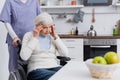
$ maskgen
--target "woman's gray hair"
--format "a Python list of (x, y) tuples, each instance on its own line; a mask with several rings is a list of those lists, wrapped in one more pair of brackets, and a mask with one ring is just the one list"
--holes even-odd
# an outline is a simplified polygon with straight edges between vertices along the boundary
[(54, 23), (52, 18), (51, 15), (46, 12), (43, 12), (41, 13), (36, 17), (34, 21), (35, 25), (41, 24), (46, 25), (53, 25)]

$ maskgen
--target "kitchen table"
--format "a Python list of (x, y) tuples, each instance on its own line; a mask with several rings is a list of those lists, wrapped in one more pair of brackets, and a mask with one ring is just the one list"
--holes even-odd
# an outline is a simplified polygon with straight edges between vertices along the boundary
[(117, 68), (117, 69), (114, 74), (112, 78), (110, 79), (98, 79), (91, 77), (90, 73), (87, 67), (84, 62), (78, 61), (76, 60), (72, 61), (74, 60), (70, 61), (69, 60), (68, 64), (67, 64), (55, 74), (48, 80), (119, 80), (120, 78), (120, 68)]

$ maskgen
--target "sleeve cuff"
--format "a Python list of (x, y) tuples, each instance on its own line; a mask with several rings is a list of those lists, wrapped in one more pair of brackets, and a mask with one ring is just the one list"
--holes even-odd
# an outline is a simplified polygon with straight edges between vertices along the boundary
[(55, 43), (59, 43), (59, 41), (61, 41), (59, 37), (53, 41), (55, 41)]

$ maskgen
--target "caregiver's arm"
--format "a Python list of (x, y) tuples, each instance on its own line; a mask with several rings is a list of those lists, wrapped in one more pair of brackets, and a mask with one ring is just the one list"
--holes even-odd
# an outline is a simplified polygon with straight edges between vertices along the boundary
[(12, 27), (9, 23), (4, 23), (7, 30), (9, 34), (13, 40), (13, 43), (16, 47), (17, 45), (17, 41), (20, 40), (14, 31)]
[(16, 34), (12, 28), (12, 26), (8, 23), (4, 23), (7, 30), (9, 34), (12, 38), (13, 39), (18, 36)]

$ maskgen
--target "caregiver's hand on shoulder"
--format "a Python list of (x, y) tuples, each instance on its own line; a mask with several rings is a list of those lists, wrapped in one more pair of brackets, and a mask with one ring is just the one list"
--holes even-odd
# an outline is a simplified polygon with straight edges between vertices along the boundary
[(33, 37), (37, 38), (38, 37), (40, 32), (43, 28), (42, 25), (40, 25), (36, 26), (36, 27), (33, 31)]
[(55, 31), (55, 30), (54, 26), (51, 26), (51, 33), (50, 33), (54, 39), (57, 39), (58, 37), (58, 35)]
[(16, 42), (21, 40), (17, 37), (16, 36), (13, 40), (13, 43), (12, 43), (16, 48), (18, 46), (18, 42)]

